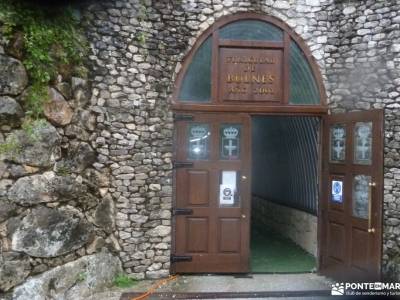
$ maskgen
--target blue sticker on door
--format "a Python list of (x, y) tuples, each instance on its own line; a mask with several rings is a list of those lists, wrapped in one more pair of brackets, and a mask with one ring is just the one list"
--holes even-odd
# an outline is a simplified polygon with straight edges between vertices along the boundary
[(334, 180), (333, 179), (332, 184), (331, 198), (333, 202), (342, 203), (343, 201), (343, 181)]

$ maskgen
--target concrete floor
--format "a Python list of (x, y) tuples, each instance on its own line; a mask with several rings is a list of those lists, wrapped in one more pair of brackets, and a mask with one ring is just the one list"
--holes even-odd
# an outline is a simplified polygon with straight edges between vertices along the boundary
[(163, 288), (162, 291), (175, 292), (237, 292), (260, 291), (293, 291), (316, 290), (325, 290), (330, 289), (330, 284), (326, 278), (315, 274), (253, 274), (253, 278), (236, 278), (231, 275), (190, 276), (180, 276), (176, 281), (172, 282)]
[[(313, 290), (317, 291), (326, 290), (330, 290), (331, 286), (331, 281), (324, 277), (313, 274), (253, 274), (253, 278), (236, 278), (231, 275), (201, 275), (179, 276), (176, 280), (168, 283), (156, 291), (159, 292), (177, 292), (175, 293), (186, 292), (198, 293), (207, 292), (256, 292), (279, 291), (304, 291)], [(122, 293), (133, 292), (137, 293), (141, 292), (145, 292), (156, 282), (146, 280), (138, 282), (135, 286), (125, 289), (121, 289), (113, 288), (108, 291), (94, 295), (86, 300), (120, 300)], [(309, 297), (291, 297), (286, 299), (295, 300), (309, 300), (330, 299), (330, 297), (314, 296)], [(272, 299), (281, 300), (285, 298), (269, 297), (271, 298), (262, 298), (272, 300)], [(251, 298), (254, 299), (261, 299), (261, 298)], [(240, 298), (234, 298), (237, 300)]]

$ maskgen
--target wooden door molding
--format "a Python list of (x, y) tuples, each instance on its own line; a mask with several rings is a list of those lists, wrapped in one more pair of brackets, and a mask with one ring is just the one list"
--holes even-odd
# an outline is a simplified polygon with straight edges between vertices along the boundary
[[(250, 164), (251, 160), (250, 141), (250, 119), (248, 115), (244, 114), (221, 115), (215, 114), (193, 114), (193, 120), (178, 121), (176, 125), (176, 144), (175, 161), (184, 162), (184, 167), (174, 169), (175, 193), (173, 207), (174, 214), (173, 221), (173, 256), (171, 269), (173, 273), (221, 273), (230, 272), (237, 273), (249, 271), (250, 205)], [(190, 126), (194, 124), (208, 124), (210, 132), (209, 147), (210, 151), (207, 159), (199, 160), (190, 159), (188, 154), (187, 137)], [(234, 124), (241, 125), (240, 158), (236, 160), (220, 160), (220, 126), (224, 124)], [(239, 206), (222, 207), (219, 203), (220, 175), (222, 170), (238, 172), (238, 197)]]
[[(356, 112), (328, 116), (324, 117), (323, 182), (322, 198), (320, 202), (319, 216), (321, 260), (321, 266), (320, 271), (324, 274), (343, 280), (379, 280), (381, 275), (382, 239), (383, 170), (383, 142), (384, 134), (383, 127), (384, 115), (382, 110), (370, 110), (372, 111)], [(354, 135), (355, 126), (372, 123), (372, 152), (369, 156), (373, 159), (370, 165), (361, 162), (355, 163), (354, 147), (356, 142)], [(360, 179), (371, 184), (367, 191), (371, 196), (367, 214), (365, 205), (362, 210), (363, 214), (356, 215), (353, 190)], [(346, 142), (342, 144), (337, 142), (338, 147), (335, 154), (337, 159), (343, 152), (343, 146), (346, 155), (337, 161), (331, 161), (331, 126), (336, 126), (339, 136), (343, 137), (342, 133), (345, 132)], [(340, 189), (341, 182), (343, 191), (342, 198), (338, 194), (334, 196), (334, 184)], [(365, 183), (362, 191), (365, 197)]]

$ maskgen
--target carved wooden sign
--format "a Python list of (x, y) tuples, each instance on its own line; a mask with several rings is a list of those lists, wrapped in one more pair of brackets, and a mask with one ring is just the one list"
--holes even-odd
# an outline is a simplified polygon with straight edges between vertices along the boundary
[(253, 49), (231, 48), (220, 48), (219, 59), (220, 64), (219, 73), (219, 83), (220, 97), (222, 101), (280, 101), (282, 94), (282, 50), (278, 49)]

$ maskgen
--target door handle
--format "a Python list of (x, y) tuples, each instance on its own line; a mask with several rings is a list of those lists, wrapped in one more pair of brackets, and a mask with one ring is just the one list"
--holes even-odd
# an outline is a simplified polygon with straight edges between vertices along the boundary
[(372, 191), (373, 191), (372, 189), (376, 187), (376, 183), (375, 182), (371, 182), (367, 185), (369, 185), (369, 195), (368, 202), (369, 200), (368, 213), (368, 233), (375, 233), (375, 228), (372, 227)]

